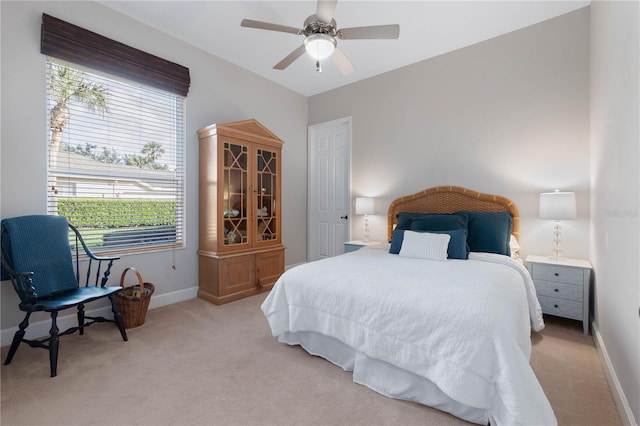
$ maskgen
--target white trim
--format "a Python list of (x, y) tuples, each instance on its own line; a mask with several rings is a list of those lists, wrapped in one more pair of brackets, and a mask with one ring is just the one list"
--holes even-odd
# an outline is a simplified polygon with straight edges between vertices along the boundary
[[(197, 287), (191, 287), (191, 288), (180, 290), (151, 297), (149, 304), (149, 309), (154, 309), (159, 307), (192, 299), (197, 297)], [(31, 323), (27, 329), (26, 338), (32, 339), (48, 335), (51, 324), (50, 317), (45, 318), (47, 319)], [(59, 316), (57, 323), (59, 329), (64, 330), (71, 327), (77, 326), (76, 309), (69, 309), (69, 315)], [(17, 326), (7, 329), (2, 329), (0, 333), (0, 346), (6, 346), (10, 345), (14, 335), (18, 328)], [(112, 318), (110, 305), (86, 311), (86, 315), (91, 316), (103, 316), (107, 318)]]
[(619, 414), (622, 422), (626, 426), (638, 426), (631, 410), (630, 406), (615, 372), (602, 338), (596, 323), (592, 323), (592, 331), (595, 344), (600, 356), (607, 379)]
[(196, 298), (197, 296), (198, 286), (180, 290), (171, 292), (155, 296), (152, 296), (151, 301), (150, 299), (149, 309), (153, 309), (172, 304)]

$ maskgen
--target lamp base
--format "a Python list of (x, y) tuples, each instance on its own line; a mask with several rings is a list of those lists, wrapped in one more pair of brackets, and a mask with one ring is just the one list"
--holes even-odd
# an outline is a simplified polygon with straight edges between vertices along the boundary
[(553, 243), (552, 255), (550, 258), (557, 261), (564, 259), (563, 254), (561, 247), (561, 229), (560, 222), (556, 221), (554, 225), (554, 229), (553, 236), (554, 236)]
[(367, 242), (369, 239), (369, 233), (368, 218), (366, 214), (364, 216), (364, 230), (363, 241)]

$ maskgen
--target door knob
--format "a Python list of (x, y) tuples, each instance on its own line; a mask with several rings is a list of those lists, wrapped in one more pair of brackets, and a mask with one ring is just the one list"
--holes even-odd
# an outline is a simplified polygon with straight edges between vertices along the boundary
[(339, 218), (347, 220), (348, 219), (348, 215), (344, 215), (346, 216), (342, 216)]

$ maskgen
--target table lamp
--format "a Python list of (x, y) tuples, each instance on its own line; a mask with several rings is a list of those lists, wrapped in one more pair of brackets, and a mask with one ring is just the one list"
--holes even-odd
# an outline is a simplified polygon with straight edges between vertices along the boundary
[(560, 192), (557, 188), (554, 192), (544, 193), (540, 193), (539, 208), (539, 218), (555, 221), (554, 225), (553, 240), (553, 256), (557, 261), (562, 257), (561, 242), (561, 228), (560, 221), (576, 219), (577, 215), (575, 192)]

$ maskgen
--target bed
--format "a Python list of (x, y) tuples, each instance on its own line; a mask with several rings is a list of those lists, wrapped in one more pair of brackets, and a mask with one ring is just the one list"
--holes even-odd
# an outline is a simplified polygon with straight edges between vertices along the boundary
[(436, 187), (394, 200), (390, 205), (388, 215), (388, 244), (368, 246), (354, 252), (297, 266), (282, 275), (261, 306), (273, 333), (281, 343), (301, 346), (310, 354), (322, 357), (353, 374), (353, 381), (389, 397), (413, 401), (447, 412), (473, 423), (499, 425), (533, 424), (552, 425), (557, 423), (552, 409), (529, 363), (531, 351), (531, 330), (540, 331), (544, 325), (534, 286), (526, 269), (511, 252), (519, 235), (519, 217), (517, 207), (505, 197), (484, 194), (458, 187)]

